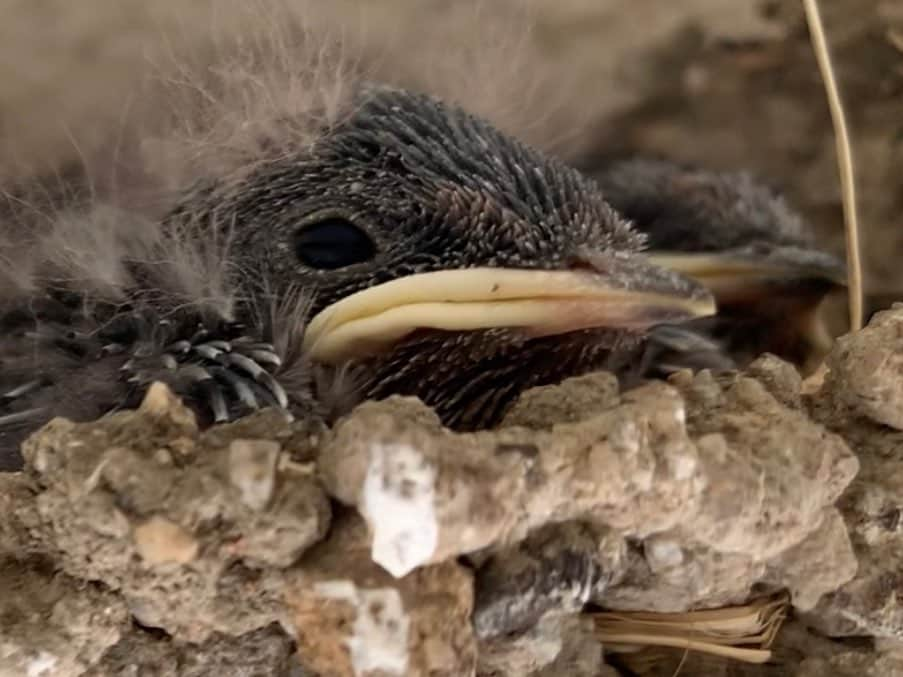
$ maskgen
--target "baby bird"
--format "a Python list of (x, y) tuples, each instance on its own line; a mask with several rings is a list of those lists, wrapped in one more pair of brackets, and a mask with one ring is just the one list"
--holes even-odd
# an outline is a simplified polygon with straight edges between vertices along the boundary
[[(606, 200), (602, 189), (578, 172), (506, 136), (485, 121), (426, 95), (371, 84), (353, 90), (338, 116), (322, 123), (311, 143), (273, 153), (238, 173), (198, 177), (158, 217), (94, 207), (57, 212), (46, 222), (43, 208), (25, 225), (14, 200), (0, 232), (0, 332), (0, 467), (19, 468), (21, 439), (55, 415), (84, 421), (138, 403), (149, 381), (164, 380), (180, 393), (205, 422), (223, 421), (269, 404), (307, 415), (317, 410), (321, 390), (314, 375), (353, 371), (356, 399), (413, 394), (435, 409), (445, 424), (464, 431), (494, 425), (523, 389), (604, 367), (619, 355), (632, 353), (648, 327), (712, 314), (715, 305), (703, 285), (643, 257), (644, 238)], [(673, 242), (641, 219), (658, 250)], [(619, 205), (630, 219), (639, 216), (628, 204)]]
[(719, 309), (716, 316), (695, 319), (678, 326), (666, 325), (652, 330), (644, 364), (655, 375), (685, 367), (722, 369), (741, 368), (766, 351), (810, 369), (824, 357), (832, 342), (817, 312), (826, 295), (845, 286), (845, 263), (818, 248), (806, 223), (780, 196), (745, 172), (715, 172), (658, 159), (634, 158), (609, 162), (591, 172), (607, 201), (649, 239), (650, 258), (657, 263), (700, 280), (713, 293)]

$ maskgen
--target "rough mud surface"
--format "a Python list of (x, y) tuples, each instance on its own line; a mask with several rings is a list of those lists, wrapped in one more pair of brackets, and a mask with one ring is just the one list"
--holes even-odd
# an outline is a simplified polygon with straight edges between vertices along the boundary
[[(755, 668), (693, 655), (685, 674), (871, 674), (893, 674), (903, 623), (898, 597), (901, 557), (899, 464), (903, 426), (887, 414), (903, 407), (894, 369), (875, 370), (874, 355), (891, 365), (903, 359), (903, 305), (877, 315), (867, 329), (836, 344), (821, 388), (807, 391), (791, 366), (764, 356), (742, 375), (682, 374), (617, 395), (607, 373), (591, 375), (528, 392), (496, 432), (450, 433), (418, 400), (398, 398), (364, 404), (330, 430), (265, 412), (234, 424), (199, 431), (191, 415), (163, 385), (153, 386), (141, 408), (82, 425), (57, 418), (25, 443), (26, 472), (1, 476), (4, 520), (0, 538), (3, 675), (214, 675), (224, 670), (246, 675), (603, 675), (603, 647), (594, 636), (586, 605), (612, 610), (681, 611), (737, 605), (767, 593), (789, 590), (793, 619), (778, 636), (775, 654), (782, 663)], [(647, 664), (646, 674), (659, 674), (675, 657), (665, 652)]]
[[(823, 386), (804, 384), (793, 368), (767, 356), (736, 377), (683, 376), (620, 396), (609, 375), (594, 375), (527, 393), (498, 431), (469, 435), (448, 433), (418, 402), (400, 399), (367, 404), (330, 431), (267, 414), (204, 432), (165, 390), (154, 390), (142, 408), (87, 425), (55, 420), (27, 444), (28, 471), (0, 477), (0, 676), (92, 676), (532, 675), (538, 677), (633, 674), (680, 675), (903, 675), (903, 473), (903, 307), (876, 316), (867, 330), (837, 342)], [(746, 1), (569, 0), (542, 5), (529, 46), (571, 92), (544, 128), (568, 133), (529, 139), (590, 167), (599, 154), (629, 150), (660, 153), (716, 168), (750, 168), (786, 190), (835, 251), (841, 251), (841, 212), (830, 120), (797, 3)], [(138, 65), (161, 54), (149, 27), (208, 25), (211, 11), (202, 1), (120, 2), (48, 0), (7, 4), (0, 27), (0, 176), (21, 171), (20, 162), (64, 168), (80, 154), (68, 139), (107, 132)], [(870, 310), (882, 309), (903, 295), (900, 165), (903, 151), (903, 12), (894, 0), (837, 0), (822, 3), (856, 142)], [(792, 617), (780, 630), (770, 665), (750, 666), (674, 649), (631, 657), (604, 652), (584, 608), (674, 611), (730, 605), (783, 588), (791, 593)], [(421, 37), (400, 50), (406, 59), (440, 37), (468, 35), (453, 3), (389, 0), (366, 4), (334, 2), (329, 10), (369, 25), (375, 51), (405, 31)], [(491, 4), (503, 17), (513, 0)], [(383, 70), (400, 66), (383, 54)]]

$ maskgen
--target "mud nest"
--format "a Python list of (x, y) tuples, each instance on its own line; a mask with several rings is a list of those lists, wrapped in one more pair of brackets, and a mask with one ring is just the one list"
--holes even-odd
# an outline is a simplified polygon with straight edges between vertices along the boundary
[[(331, 429), (268, 412), (201, 431), (190, 412), (162, 385), (153, 386), (140, 409), (81, 424), (57, 418), (25, 442), (26, 471), (0, 477), (0, 587), (0, 659), (4, 675), (539, 675), (672, 674), (680, 663), (683, 674), (890, 674), (903, 666), (894, 649), (903, 632), (902, 586), (903, 304), (875, 316), (865, 331), (839, 339), (822, 382), (802, 381), (793, 367), (766, 355), (741, 374), (679, 373), (670, 379), (620, 394), (611, 375), (598, 373), (527, 392), (498, 430), (469, 434), (451, 433), (417, 400), (398, 398), (364, 404)], [(767, 663), (756, 665), (680, 648), (623, 646), (606, 619), (737, 607), (762, 598), (787, 600), (787, 619), (772, 639)]]

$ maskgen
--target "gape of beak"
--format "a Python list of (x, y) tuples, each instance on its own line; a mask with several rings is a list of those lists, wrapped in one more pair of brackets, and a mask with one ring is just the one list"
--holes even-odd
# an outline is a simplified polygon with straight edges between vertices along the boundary
[(428, 272), (400, 278), (350, 295), (322, 310), (307, 326), (303, 346), (314, 361), (330, 364), (361, 360), (384, 352), (413, 332), (424, 329), (452, 332), (465, 332), (490, 329), (516, 329), (528, 338), (555, 336), (586, 329), (604, 328), (639, 333), (656, 324), (679, 322), (716, 313), (714, 299), (704, 286), (674, 271), (651, 264), (640, 255), (597, 254), (583, 257), (569, 270), (516, 269), (483, 267)]

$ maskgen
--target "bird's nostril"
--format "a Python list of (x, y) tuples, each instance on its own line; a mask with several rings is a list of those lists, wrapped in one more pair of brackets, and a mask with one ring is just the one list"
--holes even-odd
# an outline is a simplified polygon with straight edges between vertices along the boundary
[(576, 259), (571, 261), (568, 267), (575, 270), (595, 270), (595, 266), (583, 259)]
[(575, 271), (584, 271), (599, 275), (608, 276), (617, 274), (619, 267), (610, 254), (584, 249), (568, 258), (566, 261), (567, 269)]

